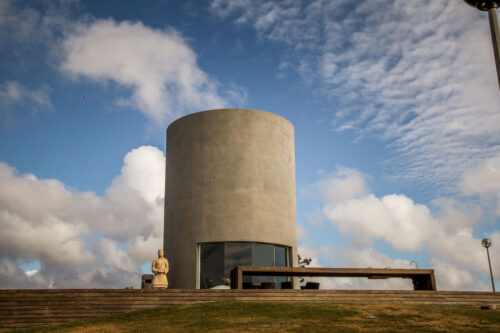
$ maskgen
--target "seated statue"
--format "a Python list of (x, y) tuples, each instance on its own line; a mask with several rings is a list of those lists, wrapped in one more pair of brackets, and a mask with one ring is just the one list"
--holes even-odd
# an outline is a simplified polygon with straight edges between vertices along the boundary
[(152, 288), (168, 288), (167, 272), (169, 271), (169, 267), (168, 260), (164, 256), (164, 251), (160, 248), (158, 251), (158, 258), (155, 258), (152, 263), (152, 271), (155, 275), (152, 281)]

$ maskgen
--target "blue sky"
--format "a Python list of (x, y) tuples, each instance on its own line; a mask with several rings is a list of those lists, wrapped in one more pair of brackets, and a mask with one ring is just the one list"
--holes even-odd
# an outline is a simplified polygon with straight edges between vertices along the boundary
[[(486, 14), (470, 8), (461, 1), (403, 1), (399, 0), (331, 1), (277, 1), (216, 0), (210, 1), (80, 1), (1, 1), (0, 7), (0, 283), (6, 287), (105, 287), (138, 285), (141, 272), (162, 244), (165, 130), (169, 123), (183, 115), (213, 108), (242, 107), (269, 111), (289, 119), (295, 126), (297, 201), (300, 253), (313, 258), (313, 264), (331, 267), (410, 267), (410, 261), (435, 269), (439, 289), (484, 290), (490, 289), (487, 260), (479, 241), (486, 236), (494, 241), (491, 251), (495, 277), (500, 276), (500, 129), (500, 101)], [(326, 288), (409, 288), (406, 281), (322, 280)]]

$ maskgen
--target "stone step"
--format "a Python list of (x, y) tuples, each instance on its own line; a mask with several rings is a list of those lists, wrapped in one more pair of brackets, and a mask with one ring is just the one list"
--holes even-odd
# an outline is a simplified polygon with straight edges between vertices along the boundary
[(71, 295), (104, 295), (117, 294), (115, 295), (140, 294), (145, 295), (158, 294), (162, 295), (179, 293), (184, 294), (208, 294), (212, 295), (233, 293), (252, 294), (257, 292), (262, 294), (269, 293), (319, 293), (342, 294), (431, 294), (444, 295), (448, 294), (477, 295), (500, 295), (500, 293), (495, 293), (483, 291), (453, 291), (403, 290), (322, 290), (306, 289), (302, 290), (296, 289), (195, 289), (170, 289), (149, 291), (138, 289), (24, 289), (20, 290), (6, 289), (0, 289), (0, 296), (5, 297), (13, 296), (16, 297), (23, 295), (29, 295), (43, 297), (56, 294)]
[(427, 295), (421, 294), (407, 295), (381, 294), (377, 295), (351, 294), (339, 294), (317, 293), (313, 294), (301, 293), (295, 293), (291, 294), (283, 293), (264, 293), (241, 294), (233, 293), (235, 294), (220, 294), (216, 295), (204, 294), (199, 295), (189, 294), (153, 295), (149, 296), (145, 295), (135, 296), (72, 296), (68, 297), (61, 295), (54, 297), (16, 297), (2, 298), (0, 302), (0, 306), (7, 304), (33, 302), (44, 302), (73, 301), (77, 302), (100, 300), (106, 299), (110, 302), (124, 302), (138, 300), (160, 301), (166, 299), (201, 299), (205, 298), (214, 299), (227, 299), (241, 297), (302, 297), (310, 298), (319, 297), (328, 297), (333, 298), (337, 297), (352, 298), (365, 298), (376, 299), (382, 297), (389, 297), (405, 299), (409, 299), (422, 297), (432, 299), (454, 298), (473, 299), (499, 299), (500, 295), (442, 295), (438, 294), (434, 295)]
[(170, 305), (179, 304), (222, 301), (259, 302), (275, 301), (282, 302), (318, 302), (341, 303), (417, 304), (477, 306), (488, 304), (495, 304), (500, 307), (500, 293), (482, 292), (463, 292), (449, 291), (445, 292), (427, 291), (394, 291), (372, 290), (169, 290), (155, 290), (151, 291), (139, 290), (67, 289), (69, 290), (0, 290), (0, 330), (33, 326), (71, 321)]
[(297, 297), (301, 298), (313, 298), (317, 297), (326, 298), (335, 298), (339, 297), (356, 299), (359, 298), (374, 299), (390, 297), (404, 299), (424, 298), (433, 299), (450, 299), (454, 298), (465, 299), (500, 299), (500, 295), (495, 295), (491, 293), (486, 295), (448, 294), (421, 294), (401, 295), (388, 293), (386, 294), (332, 294), (319, 292), (313, 293), (282, 293), (278, 292), (272, 293), (267, 293), (256, 292), (250, 293), (204, 294), (186, 294), (140, 295), (109, 296), (107, 295), (87, 296), (83, 295), (66, 295), (62, 294), (50, 297), (30, 297), (26, 296), (14, 297), (1, 297), (0, 302), (0, 307), (18, 303), (57, 302), (82, 302), (98, 300), (105, 300), (109, 302), (122, 302), (146, 300), (151, 301), (161, 301), (167, 299), (193, 300), (200, 299), (226, 300), (249, 297), (258, 297), (267, 298), (280, 297), (293, 298)]
[(82, 298), (80, 299), (100, 298), (119, 299), (123, 300), (129, 298), (147, 298), (154, 299), (168, 297), (222, 297), (237, 296), (244, 297), (258, 294), (264, 296), (278, 295), (285, 296), (304, 295), (310, 297), (314, 297), (314, 295), (343, 296), (353, 296), (376, 297), (380, 295), (392, 295), (396, 297), (413, 297), (417, 296), (434, 297), (500, 297), (500, 293), (487, 293), (483, 294), (467, 293), (443, 293), (439, 292), (429, 293), (420, 293), (402, 294), (389, 292), (385, 293), (333, 293), (321, 290), (312, 292), (303, 290), (305, 291), (290, 292), (280, 291), (266, 292), (260, 291), (246, 292), (234, 291), (223, 293), (212, 293), (208, 292), (202, 293), (144, 293), (131, 294), (129, 293), (97, 294), (73, 293), (43, 294), (44, 293), (31, 294), (18, 294), (0, 295), (0, 303), (14, 299), (19, 300), (53, 299), (62, 298), (66, 299), (71, 298)]
[[(77, 313), (85, 311), (87, 313), (98, 313), (111, 309), (123, 311), (128, 311), (169, 305), (206, 302), (214, 302), (212, 301), (202, 301), (198, 300), (189, 302), (183, 301), (170, 301), (154, 303), (142, 303), (132, 304), (125, 306), (118, 306), (115, 304), (110, 304), (106, 306), (102, 304), (95, 304), (94, 309), (90, 309), (87, 307), (75, 307), (69, 309), (63, 305), (55, 307), (51, 306), (43, 309), (27, 310), (20, 308), (0, 312), (0, 316), (8, 316), (16, 313), (24, 315), (35, 313), (48, 316), (55, 312), (59, 313), (63, 310), (73, 313)], [(495, 304), (500, 306), (500, 301), (480, 300), (471, 301), (469, 300), (445, 300), (438, 302), (433, 300), (425, 299), (406, 300), (390, 299), (377, 300), (363, 299), (356, 300), (350, 299), (271, 299), (263, 300), (259, 298), (246, 298), (235, 301), (244, 302), (302, 302), (357, 303), (369, 303), (416, 304), (428, 303), (433, 304), (461, 304), (466, 305)]]
[[(31, 307), (43, 308), (52, 310), (62, 308), (86, 309), (97, 306), (126, 308), (132, 306), (162, 305), (190, 303), (197, 302), (232, 301), (304, 301), (329, 302), (333, 301), (354, 302), (391, 302), (395, 303), (400, 302), (415, 302), (426, 301), (433, 302), (437, 304), (452, 302), (462, 302), (474, 304), (487, 302), (494, 304), (500, 304), (500, 299), (475, 299), (453, 298), (436, 299), (422, 298), (405, 299), (401, 298), (395, 298), (387, 297), (374, 299), (361, 297), (357, 298), (335, 297), (336, 298), (322, 297), (309, 298), (305, 297), (262, 297), (257, 296), (253, 297), (242, 297), (222, 299), (199, 298), (183, 299), (176, 299), (157, 301), (149, 301), (145, 300), (139, 301), (132, 301), (125, 303), (108, 302), (106, 300), (90, 302), (44, 302), (28, 304)], [(25, 310), (26, 305), (22, 304), (13, 304), (9, 306), (1, 308), (1, 313), (11, 311), (15, 309), (20, 309)]]
[[(475, 299), (453, 298), (436, 299), (422, 298), (405, 299), (399, 298), (392, 298), (388, 297), (375, 299), (362, 297), (356, 298), (334, 297), (336, 298), (322, 297), (309, 298), (305, 297), (262, 297), (257, 296), (253, 297), (242, 297), (222, 299), (199, 298), (185, 299), (176, 299), (157, 301), (133, 301), (125, 303), (119, 303), (107, 302), (106, 300), (90, 302), (59, 302), (55, 303), (47, 302), (28, 304), (33, 307), (43, 308), (47, 310), (66, 309), (70, 308), (77, 309), (87, 309), (90, 307), (102, 306), (103, 307), (128, 308), (134, 306), (139, 306), (179, 304), (198, 302), (231, 301), (299, 301), (331, 302), (335, 301), (344, 302), (388, 302), (392, 303), (405, 302), (416, 302), (427, 301), (439, 304), (453, 302), (458, 302), (474, 304), (481, 303), (485, 303), (500, 304), (500, 299)], [(2, 308), (2, 312), (7, 312), (16, 309), (25, 310), (25, 305), (21, 304), (13, 304), (8, 307)]]

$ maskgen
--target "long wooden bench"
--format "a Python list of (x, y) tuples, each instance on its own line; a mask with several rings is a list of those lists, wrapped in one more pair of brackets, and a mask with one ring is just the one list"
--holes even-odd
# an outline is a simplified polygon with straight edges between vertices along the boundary
[(433, 269), (389, 269), (367, 268), (324, 268), (280, 267), (238, 266), (231, 271), (231, 289), (243, 289), (243, 276), (282, 276), (337, 277), (365, 277), (371, 279), (404, 278), (412, 279), (414, 290), (436, 290), (435, 278)]

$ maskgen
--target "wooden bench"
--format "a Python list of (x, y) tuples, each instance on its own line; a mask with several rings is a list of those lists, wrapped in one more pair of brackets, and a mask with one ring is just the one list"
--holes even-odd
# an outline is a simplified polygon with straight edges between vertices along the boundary
[(324, 268), (280, 267), (238, 266), (231, 271), (231, 289), (242, 289), (243, 285), (243, 276), (280, 276), (325, 277), (365, 277), (371, 279), (404, 278), (412, 279), (414, 290), (431, 290), (436, 291), (436, 285), (433, 269), (390, 269), (368, 268)]

